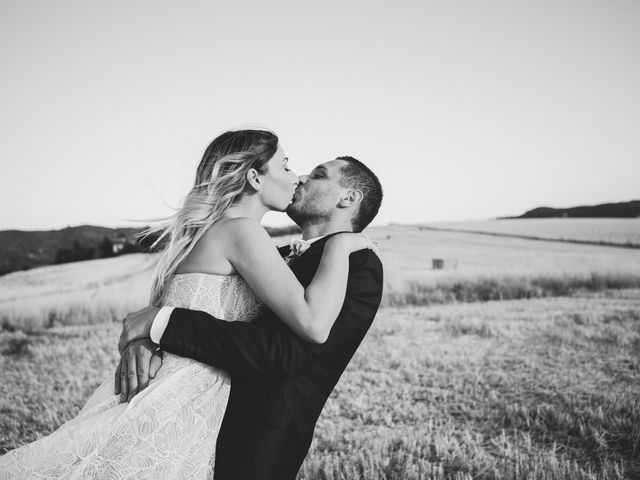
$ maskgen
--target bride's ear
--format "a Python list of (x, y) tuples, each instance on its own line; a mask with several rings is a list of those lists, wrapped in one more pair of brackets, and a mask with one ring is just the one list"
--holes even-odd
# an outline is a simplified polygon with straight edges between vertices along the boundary
[(263, 187), (263, 180), (262, 178), (256, 169), (251, 168), (247, 171), (246, 175), (246, 179), (249, 186), (254, 189), (258, 193), (260, 193)]
[(348, 190), (344, 196), (340, 200), (338, 206), (341, 208), (347, 208), (354, 207), (358, 207), (363, 198), (363, 194), (361, 190), (353, 189), (355, 190)]

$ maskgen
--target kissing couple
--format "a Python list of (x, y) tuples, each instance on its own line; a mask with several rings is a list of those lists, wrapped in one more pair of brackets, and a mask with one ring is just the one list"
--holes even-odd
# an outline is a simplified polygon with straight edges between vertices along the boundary
[[(383, 192), (377, 176), (359, 160), (344, 156), (316, 166), (310, 174), (298, 177), (291, 171), (277, 136), (269, 131), (243, 130), (224, 133), (209, 145), (197, 169), (195, 183), (180, 209), (162, 227), (153, 227), (162, 246), (151, 288), (151, 306), (126, 316), (119, 345), (121, 358), (114, 385), (111, 379), (98, 387), (77, 416), (48, 436), (0, 456), (0, 479), (137, 479), (294, 480), (310, 446), (315, 426), (324, 404), (371, 325), (382, 297), (383, 273), (375, 244), (360, 233), (378, 213)], [(292, 245), (278, 249), (259, 222), (267, 211), (285, 211), (302, 229), (303, 240)]]

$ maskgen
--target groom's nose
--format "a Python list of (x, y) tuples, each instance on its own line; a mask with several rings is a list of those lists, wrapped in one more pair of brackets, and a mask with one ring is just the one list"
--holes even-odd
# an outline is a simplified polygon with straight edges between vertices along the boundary
[(304, 184), (308, 180), (309, 176), (307, 175), (300, 175), (298, 178), (300, 184)]

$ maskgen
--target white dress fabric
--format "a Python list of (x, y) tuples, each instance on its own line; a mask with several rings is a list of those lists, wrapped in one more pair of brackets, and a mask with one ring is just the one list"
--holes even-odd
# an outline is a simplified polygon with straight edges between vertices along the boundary
[[(216, 442), (229, 396), (230, 378), (225, 372), (187, 358), (165, 353), (161, 369), (149, 385), (129, 403), (120, 404), (111, 379), (100, 385), (77, 416), (46, 437), (0, 456), (0, 479), (136, 479), (213, 479)], [(257, 316), (262, 306), (259, 300), (239, 275), (218, 275), (191, 273), (173, 276), (163, 300), (164, 305), (205, 311), (219, 318), (235, 321), (249, 321)]]

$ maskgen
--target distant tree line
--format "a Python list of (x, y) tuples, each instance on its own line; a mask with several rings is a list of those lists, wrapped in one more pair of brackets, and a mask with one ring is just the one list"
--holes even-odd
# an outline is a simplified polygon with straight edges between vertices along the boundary
[[(87, 260), (113, 257), (120, 254), (127, 253), (132, 253), (132, 251), (139, 251), (134, 244), (128, 242), (123, 244), (123, 248), (119, 249), (114, 245), (120, 245), (113, 242), (112, 240), (105, 236), (99, 244), (87, 244), (78, 240), (74, 240), (73, 245), (68, 248), (61, 248), (56, 251), (54, 263), (59, 264)], [(127, 248), (125, 252), (125, 244)]]
[(56, 251), (54, 263), (59, 264), (86, 260), (108, 258), (131, 253), (149, 253), (152, 251), (151, 247), (158, 235), (149, 235), (133, 241), (126, 239), (119, 239), (113, 240), (106, 235), (98, 244), (88, 244), (76, 239), (70, 248), (61, 248)]
[[(93, 244), (81, 241), (77, 239), (73, 242), (72, 246), (57, 249), (55, 256), (54, 263), (59, 264), (87, 260), (108, 258), (131, 253), (149, 253), (163, 249), (161, 244), (152, 250), (152, 246), (160, 234), (156, 233), (142, 237), (138, 237), (134, 240), (122, 238), (113, 240), (105, 235), (101, 241)], [(266, 227), (267, 232), (273, 237), (297, 234), (301, 232), (300, 228), (296, 225), (284, 227)]]

